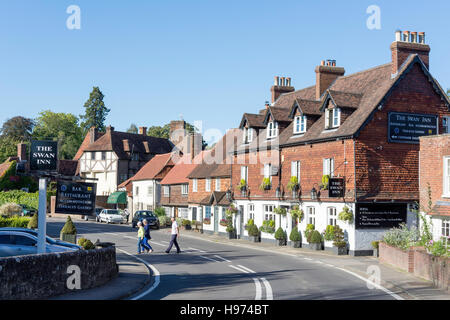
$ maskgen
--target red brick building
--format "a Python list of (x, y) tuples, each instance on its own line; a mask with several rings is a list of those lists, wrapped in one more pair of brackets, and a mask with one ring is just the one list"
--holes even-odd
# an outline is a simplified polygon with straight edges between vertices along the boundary
[[(289, 213), (281, 219), (273, 212), (276, 207), (290, 208), (297, 204), (304, 212), (304, 218), (298, 226), (300, 231), (305, 231), (307, 224), (314, 224), (316, 229), (321, 232), (329, 225), (339, 225), (345, 232), (350, 254), (359, 255), (372, 253), (371, 242), (380, 239), (387, 229), (402, 222), (411, 225), (417, 223), (416, 215), (411, 211), (413, 204), (419, 200), (419, 136), (436, 134), (443, 131), (447, 122), (445, 117), (450, 115), (448, 98), (429, 70), (429, 48), (422, 33), (419, 38), (406, 33), (396, 32), (396, 42), (391, 44), (392, 61), (387, 64), (349, 75), (331, 59), (315, 68), (316, 85), (297, 91), (292, 87), (290, 78), (275, 78), (275, 84), (271, 89), (272, 103), (256, 114), (244, 114), (240, 127), (245, 135), (234, 157), (232, 180), (235, 200), (245, 219), (255, 218), (256, 224), (261, 227), (263, 220), (275, 220), (277, 229), (280, 225), (289, 232), (292, 226)], [(353, 214), (353, 223), (340, 221), (337, 216), (347, 206)], [(298, 188), (293, 190), (287, 189), (291, 179), (298, 182)], [(244, 192), (236, 191), (242, 179), (245, 183)], [(263, 238), (273, 240), (273, 235), (263, 234)], [(327, 189), (327, 178), (331, 179)], [(246, 234), (241, 227), (240, 234)]]

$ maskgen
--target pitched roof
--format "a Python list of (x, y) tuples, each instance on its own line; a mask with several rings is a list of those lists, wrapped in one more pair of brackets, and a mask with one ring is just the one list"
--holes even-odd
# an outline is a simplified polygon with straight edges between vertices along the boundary
[(321, 102), (319, 101), (312, 100), (308, 100), (297, 98), (294, 102), (291, 109), (289, 116), (291, 118), (293, 118), (297, 108), (299, 108), (302, 114), (307, 115), (319, 116), (321, 115), (320, 108)]
[(245, 124), (245, 122), (247, 122), (249, 127), (254, 128), (264, 128), (265, 126), (264, 122), (265, 114), (265, 110), (263, 114), (256, 114), (244, 113), (239, 128), (243, 128)]
[(432, 210), (429, 214), (429, 215), (442, 216), (449, 216), (450, 218), (450, 206), (448, 205), (435, 205), (432, 209)]
[(280, 107), (268, 106), (266, 114), (264, 118), (264, 123), (266, 126), (270, 115), (274, 121), (281, 122), (290, 122), (291, 120), (289, 117), (290, 109), (282, 107)]
[(106, 133), (103, 135), (93, 143), (88, 145), (83, 151), (114, 151), (120, 159), (129, 159), (129, 155), (127, 154), (127, 150), (134, 153), (143, 154), (161, 154), (171, 152), (174, 146), (168, 139), (158, 138), (146, 135), (121, 132), (107, 129)]
[(193, 178), (198, 178), (221, 177), (230, 177), (231, 175), (231, 164), (201, 164), (194, 168), (190, 174), (189, 173), (188, 178), (192, 179)]
[(139, 170), (131, 179), (132, 181), (149, 180), (155, 179), (160, 172), (167, 166), (174, 166), (172, 159), (172, 153), (166, 153), (164, 154), (156, 155)]
[(215, 191), (210, 194), (200, 201), (201, 206), (202, 205), (213, 205), (211, 204), (226, 206), (228, 206), (232, 203), (227, 199), (226, 195), (226, 192), (217, 192)]
[(178, 161), (175, 159), (172, 160), (176, 163), (175, 165), (164, 178), (161, 182), (161, 185), (184, 184), (188, 184), (189, 180), (188, 176), (197, 165), (202, 162), (202, 159), (204, 151), (199, 154), (192, 160), (190, 154), (187, 154), (181, 157)]
[(315, 96), (316, 90), (315, 86), (311, 86), (303, 89), (288, 93), (281, 94), (278, 98), (274, 103), (274, 106), (277, 107), (287, 108), (291, 108), (295, 99), (314, 100), (315, 100)]
[[(82, 143), (73, 159), (74, 160), (79, 160), (83, 154), (83, 153), (88, 146), (90, 145), (91, 134), (92, 133), (88, 132), (85, 137)], [(105, 133), (103, 133), (96, 131), (95, 132), (95, 140), (99, 139)]]
[(327, 90), (327, 94), (328, 93), (330, 98), (334, 103), (337, 107), (346, 108), (352, 108), (356, 109), (359, 105), (363, 96), (363, 94), (359, 93), (353, 93), (331, 90)]

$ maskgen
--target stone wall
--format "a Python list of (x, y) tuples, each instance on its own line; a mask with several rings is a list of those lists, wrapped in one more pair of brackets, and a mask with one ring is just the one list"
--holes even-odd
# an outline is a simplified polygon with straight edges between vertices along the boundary
[(0, 258), (0, 281), (1, 285), (0, 296), (0, 300), (44, 299), (49, 297), (73, 291), (67, 287), (68, 279), (75, 273), (72, 271), (68, 273), (68, 266), (79, 266), (80, 272), (81, 289), (87, 289), (103, 285), (118, 275), (118, 267), (116, 263), (116, 257), (115, 246), (106, 248), (91, 250), (83, 250), (72, 252), (56, 253)]

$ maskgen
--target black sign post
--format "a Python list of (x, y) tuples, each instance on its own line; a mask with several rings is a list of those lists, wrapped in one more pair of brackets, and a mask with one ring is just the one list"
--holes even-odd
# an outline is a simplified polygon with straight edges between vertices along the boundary
[(53, 172), (57, 172), (58, 166), (58, 147), (56, 141), (31, 141), (30, 160), (30, 171)]
[(388, 141), (391, 143), (407, 143), (418, 144), (420, 136), (435, 135), (438, 133), (438, 120), (436, 115), (429, 115), (406, 113), (390, 112), (388, 120)]
[(398, 227), (402, 223), (407, 223), (407, 204), (387, 203), (356, 203), (355, 226), (356, 229), (388, 229)]
[(70, 214), (89, 215), (93, 214), (95, 208), (96, 198), (96, 183), (79, 183), (58, 181), (57, 185), (56, 204), (56, 212)]
[(343, 198), (345, 195), (345, 187), (344, 178), (329, 178), (329, 183), (328, 187), (329, 191), (329, 197), (332, 198)]

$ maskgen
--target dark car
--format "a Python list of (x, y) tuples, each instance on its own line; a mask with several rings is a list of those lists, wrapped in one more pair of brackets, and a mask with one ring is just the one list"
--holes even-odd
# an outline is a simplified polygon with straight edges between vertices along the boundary
[(136, 211), (133, 217), (132, 222), (132, 228), (136, 227), (138, 222), (141, 221), (141, 222), (145, 219), (151, 227), (155, 227), (153, 228), (158, 229), (160, 228), (160, 223), (158, 218), (152, 211), (146, 210), (139, 210), (141, 211)]
[(34, 216), (32, 215), (37, 214), (37, 210), (26, 205), (22, 204), (19, 205), (22, 207), (22, 215), (25, 216)]

